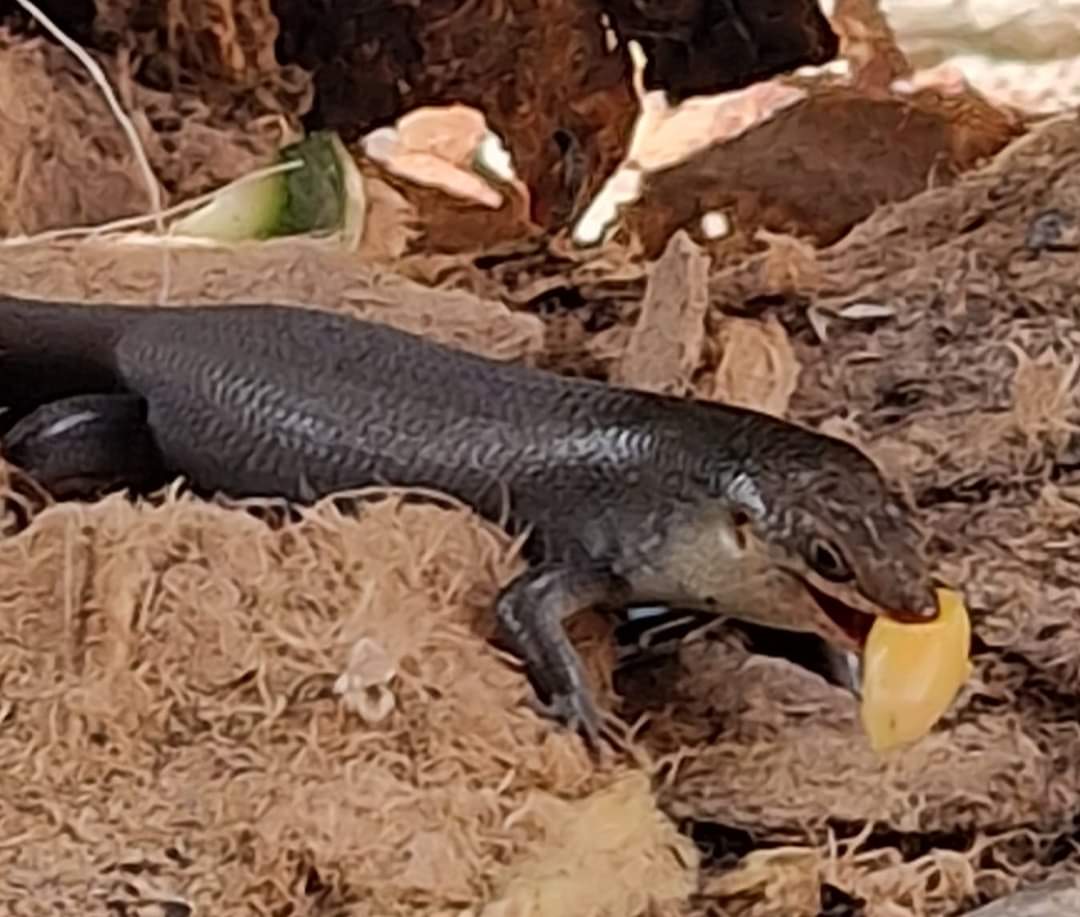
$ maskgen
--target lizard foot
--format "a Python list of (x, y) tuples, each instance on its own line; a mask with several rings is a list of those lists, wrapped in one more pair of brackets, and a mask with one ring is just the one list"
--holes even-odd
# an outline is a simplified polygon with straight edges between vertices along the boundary
[(572, 690), (553, 694), (547, 702), (543, 701), (535, 693), (530, 699), (530, 706), (539, 715), (557, 722), (566, 728), (580, 734), (590, 747), (599, 748), (601, 733), (601, 716), (588, 690)]
[(531, 569), (511, 582), (499, 597), (496, 606), (498, 635), (524, 663), (526, 673), (536, 692), (531, 704), (537, 712), (576, 731), (594, 748), (599, 746), (602, 717), (595, 704), (577, 653), (566, 635), (562, 622), (580, 609), (618, 597), (619, 582), (602, 571), (572, 567)]

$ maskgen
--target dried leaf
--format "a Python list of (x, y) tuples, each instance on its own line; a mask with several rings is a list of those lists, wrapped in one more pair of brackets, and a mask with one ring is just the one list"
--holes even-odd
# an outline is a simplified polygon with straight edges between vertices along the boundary
[(663, 255), (652, 267), (640, 314), (622, 358), (613, 371), (613, 381), (644, 390), (663, 392), (684, 392), (689, 385), (691, 375), (698, 366), (705, 337), (705, 317), (708, 306), (708, 258), (683, 231), (674, 235)]
[(773, 316), (764, 321), (728, 317), (723, 320), (717, 341), (722, 356), (713, 376), (710, 397), (722, 402), (750, 408), (777, 416), (784, 416), (799, 378), (799, 365), (784, 328)]

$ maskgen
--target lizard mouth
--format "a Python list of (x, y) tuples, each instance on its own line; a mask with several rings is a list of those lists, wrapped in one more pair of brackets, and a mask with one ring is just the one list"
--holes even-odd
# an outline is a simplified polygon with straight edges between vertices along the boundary
[(858, 610), (813, 585), (809, 582), (805, 582), (806, 587), (815, 602), (832, 623), (840, 629), (860, 650), (864, 647), (875, 620), (875, 615)]

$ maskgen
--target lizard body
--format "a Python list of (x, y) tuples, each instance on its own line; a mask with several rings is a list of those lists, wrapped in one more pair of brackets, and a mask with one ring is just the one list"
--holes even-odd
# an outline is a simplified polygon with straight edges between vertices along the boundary
[(137, 478), (151, 463), (205, 491), (306, 501), (339, 491), (377, 484), (423, 487), (449, 493), (515, 532), (527, 531), (527, 570), (505, 588), (495, 606), (500, 632), (519, 656), (552, 715), (595, 739), (599, 717), (561, 622), (586, 606), (672, 605), (819, 635), (838, 648), (858, 651), (876, 614), (923, 620), (935, 614), (932, 588), (911, 514), (865, 455), (846, 443), (754, 411), (619, 388), (475, 356), (381, 325), (318, 310), (260, 305), (170, 308), (84, 305), (0, 298), (0, 396), (13, 421), (0, 443), (7, 458), (52, 487), (99, 477)]

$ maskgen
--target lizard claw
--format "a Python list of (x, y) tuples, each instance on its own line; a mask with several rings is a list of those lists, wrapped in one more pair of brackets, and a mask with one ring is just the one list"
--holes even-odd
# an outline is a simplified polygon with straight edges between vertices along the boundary
[(599, 749), (601, 732), (601, 716), (588, 692), (582, 689), (574, 690), (555, 692), (549, 701), (543, 702), (535, 693), (531, 696), (530, 705), (539, 715), (554, 720), (566, 728), (578, 732), (590, 747)]
[(504, 588), (496, 603), (497, 636), (500, 641), (521, 659), (534, 692), (529, 701), (533, 711), (582, 735), (589, 746), (595, 750), (600, 748), (602, 717), (595, 704), (578, 656), (563, 629), (562, 621), (579, 608), (609, 599), (619, 587), (609, 574), (590, 568), (569, 567), (539, 568), (526, 571)]

